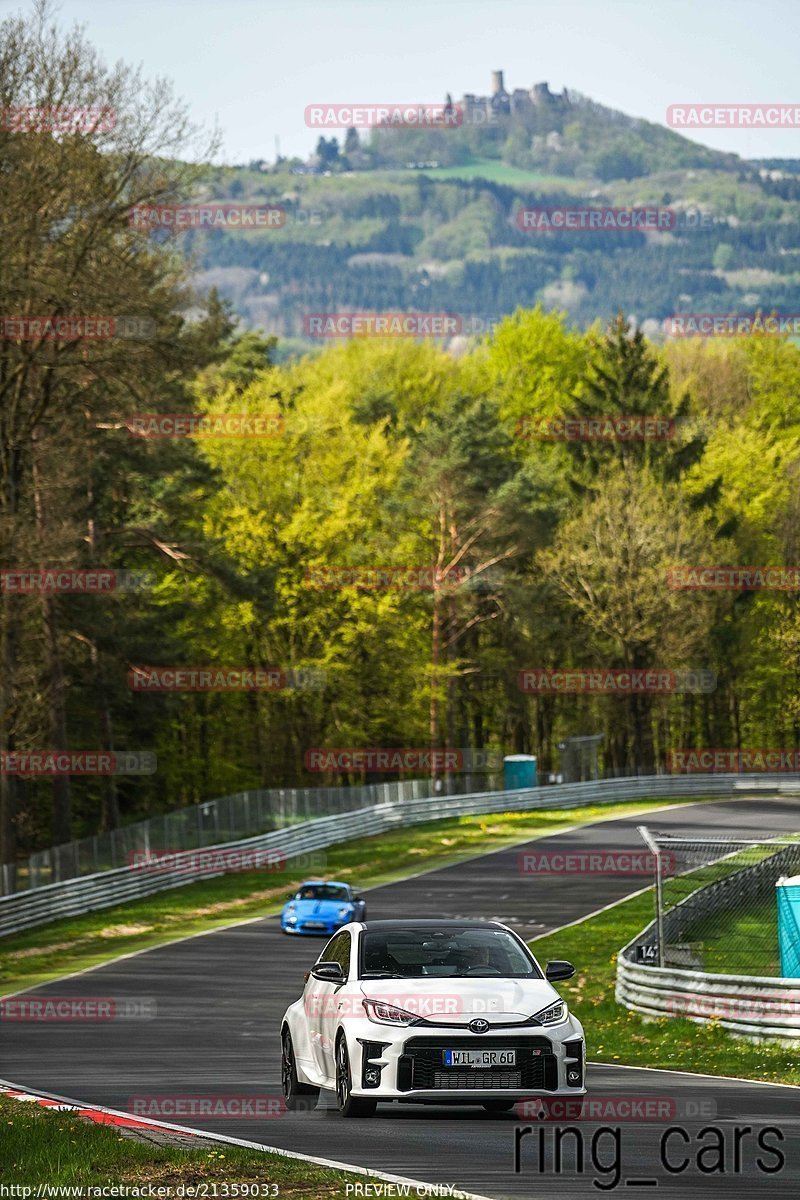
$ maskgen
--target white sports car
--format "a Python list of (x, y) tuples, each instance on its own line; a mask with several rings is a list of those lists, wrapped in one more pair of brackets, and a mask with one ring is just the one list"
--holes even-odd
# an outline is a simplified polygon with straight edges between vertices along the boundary
[(288, 1008), (282, 1022), (282, 1089), (288, 1109), (313, 1109), (322, 1089), (335, 1090), (340, 1113), (345, 1117), (372, 1116), (379, 1101), (478, 1104), (490, 1111), (505, 1111), (522, 1097), (584, 1095), (585, 1046), (583, 1029), (551, 984), (575, 974), (571, 963), (550, 961), (544, 973), (522, 939), (500, 922), (415, 919), (347, 923), (327, 944), (306, 979), (303, 996)]

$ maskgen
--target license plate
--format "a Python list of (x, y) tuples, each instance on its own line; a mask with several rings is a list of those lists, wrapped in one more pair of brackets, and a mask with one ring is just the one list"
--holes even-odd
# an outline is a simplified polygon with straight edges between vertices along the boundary
[(514, 1066), (516, 1062), (516, 1050), (466, 1050), (443, 1050), (444, 1066), (455, 1067), (489, 1068)]
[(324, 929), (325, 927), (324, 922), (305, 921), (305, 928)]

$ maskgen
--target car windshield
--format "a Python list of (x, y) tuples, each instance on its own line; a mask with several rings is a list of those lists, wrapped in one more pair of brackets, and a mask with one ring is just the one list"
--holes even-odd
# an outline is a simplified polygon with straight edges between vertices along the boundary
[(428, 928), (415, 928), (366, 931), (361, 939), (361, 977), (462, 977), (497, 976), (517, 978), (541, 978), (541, 974), (532, 958), (509, 932), (495, 929), (452, 929), (432, 926)]
[(309, 884), (299, 888), (296, 898), (300, 900), (349, 900), (348, 891), (345, 886), (329, 884)]

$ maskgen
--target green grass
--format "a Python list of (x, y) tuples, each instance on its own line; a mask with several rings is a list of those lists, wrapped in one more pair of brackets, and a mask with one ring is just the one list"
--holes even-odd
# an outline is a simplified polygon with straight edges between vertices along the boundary
[[(0, 995), (42, 983), (68, 973), (99, 964), (119, 955), (144, 949), (243, 920), (278, 913), (290, 889), (302, 880), (299, 874), (287, 870), (236, 873), (188, 885), (110, 909), (52, 923), (0, 941)], [(478, 815), (435, 822), (328, 847), (326, 871), (304, 872), (352, 881), (361, 889), (460, 861), (471, 856), (551, 834), (566, 827), (644, 811), (671, 802), (655, 799), (572, 809)]]
[(529, 944), (539, 960), (567, 958), (578, 968), (573, 979), (558, 987), (585, 1028), (588, 1060), (624, 1065), (687, 1071), (700, 1070), (705, 1074), (734, 1076), (776, 1082), (800, 1084), (800, 1058), (796, 1048), (773, 1042), (752, 1043), (732, 1036), (716, 1022), (704, 1026), (682, 1018), (650, 1019), (629, 1011), (614, 999), (617, 951), (649, 924), (655, 914), (652, 891), (627, 900), (570, 928), (535, 939)]
[[(687, 925), (683, 940), (696, 946), (699, 952), (698, 964), (703, 970), (716, 973), (780, 976), (777, 921), (777, 905), (774, 893), (758, 903), (746, 899), (739, 908), (706, 916), (700, 915)], [(758, 863), (783, 847), (766, 843), (756, 846), (749, 846), (737, 853), (664, 880), (663, 891), (665, 909), (670, 910), (701, 888)]]
[(777, 902), (774, 895), (757, 903), (749, 904), (746, 910), (722, 913), (704, 920), (696, 932), (690, 935), (691, 940), (702, 940), (704, 970), (716, 973), (780, 976), (780, 963), (778, 943)]
[(197, 1148), (159, 1147), (124, 1137), (113, 1127), (96, 1125), (68, 1113), (59, 1113), (0, 1096), (0, 1184), (77, 1186), (81, 1187), (115, 1185), (167, 1187), (212, 1182), (220, 1185), (246, 1182), (277, 1185), (279, 1197), (300, 1199), (314, 1195), (315, 1200), (344, 1200), (346, 1183), (365, 1182), (363, 1177), (271, 1154), (220, 1144), (200, 1143)]

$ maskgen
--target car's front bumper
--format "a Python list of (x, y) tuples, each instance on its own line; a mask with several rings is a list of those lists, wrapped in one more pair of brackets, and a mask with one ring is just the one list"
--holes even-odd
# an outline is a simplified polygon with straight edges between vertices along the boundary
[[(571, 1017), (557, 1027), (521, 1027), (475, 1035), (466, 1030), (424, 1026), (394, 1027), (359, 1021), (357, 1030), (348, 1028), (353, 1095), (386, 1099), (454, 1100), (541, 1096), (580, 1096), (585, 1094), (585, 1044), (581, 1024)], [(445, 1049), (516, 1050), (516, 1061), (512, 1067), (445, 1067), (444, 1054)]]
[(348, 920), (347, 918), (340, 921), (324, 923), (324, 927), (320, 928), (318, 923), (309, 928), (309, 923), (301, 920), (294, 924), (290, 924), (284, 920), (280, 921), (283, 932), (290, 934), (299, 934), (329, 937), (336, 933)]

